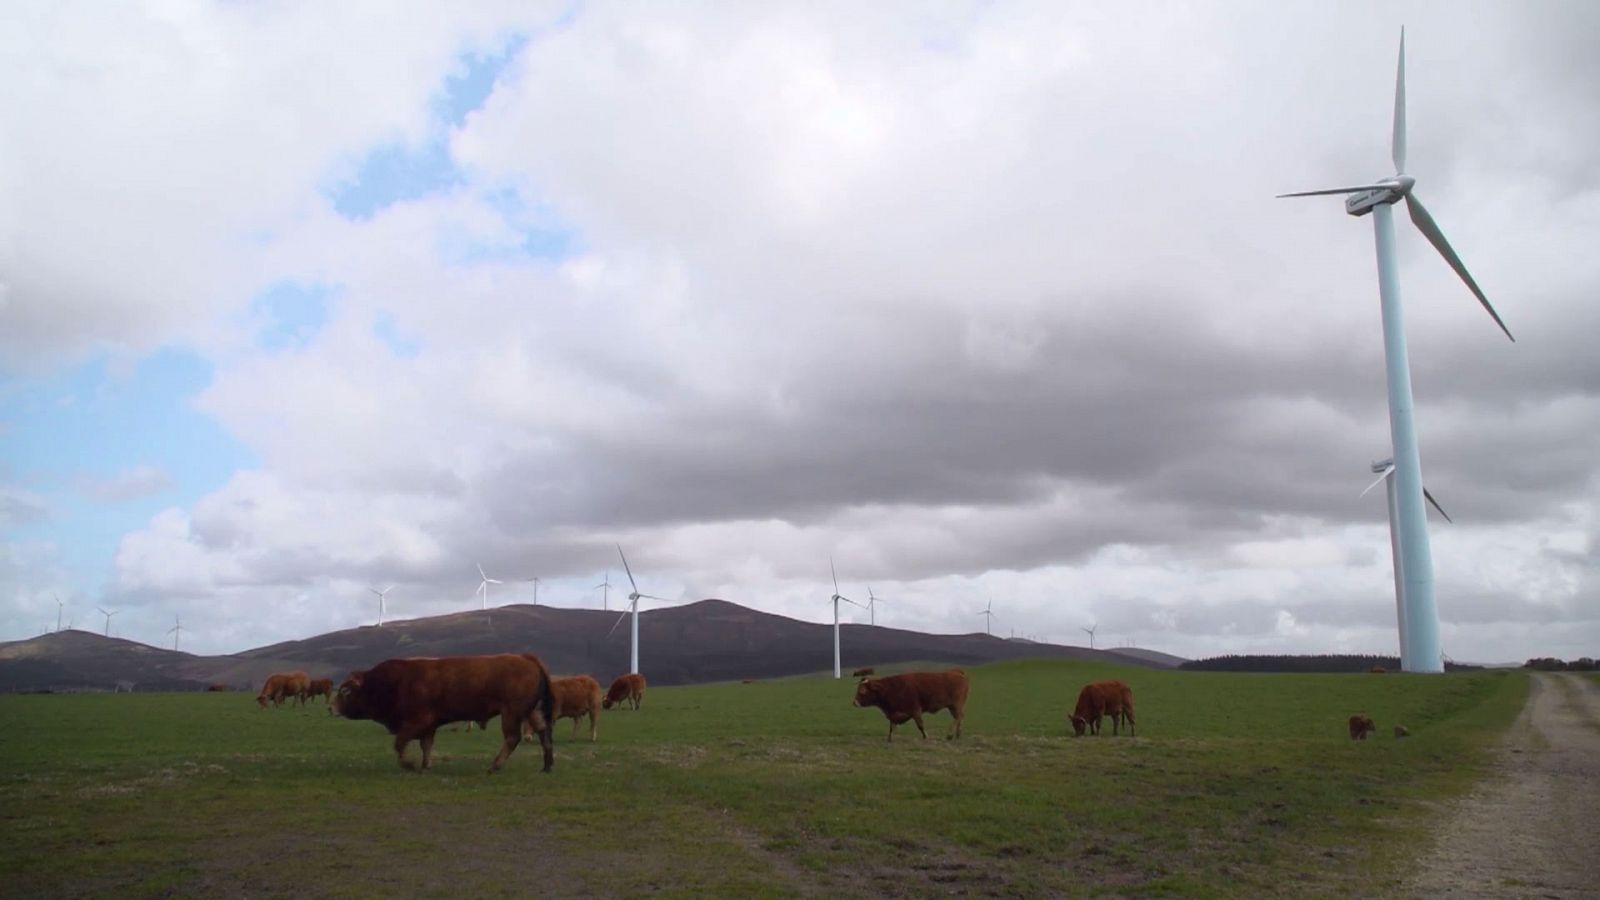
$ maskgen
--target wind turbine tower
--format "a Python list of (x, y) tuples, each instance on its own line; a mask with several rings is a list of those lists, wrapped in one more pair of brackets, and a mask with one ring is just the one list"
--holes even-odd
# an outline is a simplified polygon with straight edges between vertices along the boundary
[(179, 651), (179, 641), (181, 637), (181, 633), (185, 630), (181, 624), (181, 616), (175, 616), (175, 626), (166, 633), (174, 635), (174, 651)]
[(1407, 671), (1437, 673), (1443, 671), (1431, 551), (1426, 526), (1419, 448), (1413, 416), (1413, 399), (1396, 262), (1392, 205), (1404, 199), (1410, 219), (1457, 274), (1508, 338), (1514, 339), (1414, 191), (1415, 178), (1405, 172), (1407, 140), (1406, 129), (1404, 34), (1402, 29), (1397, 69), (1391, 150), (1396, 174), (1370, 184), (1285, 194), (1280, 197), (1347, 195), (1346, 212), (1354, 217), (1373, 215), (1395, 482), (1395, 507), (1403, 580), (1402, 668)]
[[(1363, 497), (1381, 482), (1386, 486), (1388, 516), (1395, 589), (1398, 629), (1400, 636), (1402, 670), (1411, 671), (1410, 661), (1404, 656), (1407, 645), (1405, 638), (1407, 625), (1406, 621), (1405, 582), (1403, 569), (1404, 561), (1400, 546), (1400, 535), (1397, 518), (1395, 481), (1393, 476), (1395, 468), (1392, 458), (1372, 463), (1371, 471), (1380, 476), (1361, 492)], [(1453, 522), (1424, 485), (1423, 492), (1425, 500), (1448, 522)]]
[(841, 659), (839, 603), (843, 601), (859, 607), (863, 605), (840, 594), (833, 560), (830, 556), (830, 571), (833, 577), (834, 591), (832, 597), (834, 624), (833, 632), (834, 670), (836, 680), (842, 678)]
[(632, 609), (630, 662), (630, 673), (639, 674), (638, 652), (639, 638), (639, 599), (651, 599), (666, 602), (664, 598), (643, 594), (638, 589), (619, 543), (618, 550), (626, 571), (632, 589), (629, 595), (629, 609), (624, 610), (608, 633), (608, 638)]
[(396, 585), (392, 584), (381, 591), (377, 589), (369, 587), (369, 591), (377, 595), (379, 602), (378, 621), (376, 626), (380, 627), (383, 625), (385, 613), (385, 606), (386, 594), (392, 590)]
[(986, 634), (992, 635), (992, 626), (994, 618), (992, 611), (992, 599), (991, 597), (985, 610), (980, 611), (979, 615), (986, 616)]
[(476, 564), (481, 577), (481, 581), (476, 593), (482, 594), (482, 609), (486, 611), (487, 607), (487, 593), (489, 584), (502, 584), (502, 580), (493, 579), (489, 579), (482, 568), (481, 564)]

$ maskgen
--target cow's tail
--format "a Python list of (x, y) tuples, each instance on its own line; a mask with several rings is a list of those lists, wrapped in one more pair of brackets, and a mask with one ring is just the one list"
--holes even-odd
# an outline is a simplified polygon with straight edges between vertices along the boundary
[(554, 716), (553, 691), (552, 679), (548, 671), (541, 664), (541, 683), (537, 699), (537, 705), (544, 719), (547, 729), (551, 729), (552, 733), (555, 721)]

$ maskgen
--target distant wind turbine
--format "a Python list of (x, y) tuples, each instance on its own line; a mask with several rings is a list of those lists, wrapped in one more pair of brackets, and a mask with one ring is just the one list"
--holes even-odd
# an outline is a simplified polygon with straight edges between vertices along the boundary
[(866, 607), (869, 612), (869, 623), (875, 626), (875, 609), (876, 603), (881, 601), (882, 598), (877, 598), (869, 584), (868, 589), (869, 601)]
[(995, 617), (992, 611), (992, 598), (990, 598), (986, 609), (977, 614), (986, 616), (986, 634), (992, 635), (992, 625)]
[(396, 585), (392, 584), (381, 591), (375, 588), (369, 587), (369, 591), (378, 596), (379, 602), (378, 620), (377, 624), (380, 628), (384, 623), (386, 594), (391, 591)]
[(58, 615), (55, 632), (60, 632), (62, 629), (62, 616), (64, 609), (64, 604), (57, 594), (52, 593), (52, 596), (58, 604)]
[(632, 590), (629, 595), (629, 609), (624, 610), (607, 635), (609, 637), (631, 610), (632, 614), (631, 633), (630, 672), (635, 674), (639, 673), (638, 653), (639, 599), (650, 599), (669, 602), (664, 598), (640, 593), (619, 543), (618, 550), (627, 574)]
[(486, 611), (487, 607), (487, 593), (489, 584), (503, 584), (502, 580), (492, 579), (488, 578), (480, 564), (476, 564), (481, 577), (481, 581), (478, 589), (474, 592), (482, 595), (482, 609)]
[(1098, 627), (1097, 623), (1089, 627), (1080, 629), (1089, 635), (1091, 649), (1095, 649), (1095, 635)]
[(609, 607), (608, 603), (609, 587), (609, 570), (606, 570), (603, 582), (594, 586), (590, 589), (597, 588), (603, 589), (603, 610), (608, 611)]
[(1397, 68), (1391, 151), (1395, 175), (1370, 184), (1280, 195), (1286, 197), (1348, 194), (1345, 211), (1355, 217), (1373, 213), (1392, 449), (1395, 467), (1395, 518), (1404, 588), (1400, 593), (1404, 625), (1401, 629), (1403, 670), (1436, 673), (1443, 671), (1431, 551), (1427, 531), (1419, 448), (1413, 414), (1413, 398), (1396, 261), (1392, 205), (1404, 199), (1410, 219), (1456, 273), (1507, 337), (1515, 340), (1413, 190), (1415, 178), (1405, 172), (1407, 150), (1404, 37), (1402, 29)]
[(838, 679), (842, 677), (841, 660), (839, 604), (841, 600), (859, 607), (863, 605), (840, 594), (833, 560), (830, 556), (830, 569), (833, 578), (834, 590), (832, 597), (834, 623), (833, 634), (834, 668), (835, 678)]
[(109, 638), (109, 625), (111, 617), (120, 611), (110, 611), (97, 607), (97, 610), (102, 613), (105, 618), (105, 628), (104, 635)]
[(166, 633), (174, 635), (174, 651), (178, 651), (179, 647), (179, 640), (183, 631), (185, 630), (181, 624), (181, 616), (175, 616), (175, 626)]
[[(1371, 471), (1380, 476), (1361, 492), (1363, 497), (1381, 482), (1386, 486), (1393, 573), (1394, 577), (1398, 627), (1400, 637), (1401, 667), (1403, 671), (1412, 671), (1415, 667), (1406, 655), (1408, 646), (1405, 637), (1407, 628), (1405, 590), (1404, 555), (1401, 551), (1396, 507), (1395, 466), (1392, 458), (1372, 463)], [(1424, 498), (1448, 522), (1453, 522), (1424, 485), (1423, 490)]]
[(538, 596), (539, 586), (542, 579), (536, 576), (530, 579), (533, 586), (533, 605), (538, 606)]

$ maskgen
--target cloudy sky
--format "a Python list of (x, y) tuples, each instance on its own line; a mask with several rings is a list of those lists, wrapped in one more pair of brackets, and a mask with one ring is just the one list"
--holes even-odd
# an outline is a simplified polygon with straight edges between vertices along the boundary
[(1345, 216), (1339, 198), (1275, 200), (1273, 194), (1385, 177), (1399, 27), (1407, 26), (1410, 168), (1430, 209), (1516, 336), (1511, 344), (1402, 215), (1398, 242), (1426, 482), (1456, 522), (1431, 521), (1444, 649), (1454, 659), (1507, 660), (1600, 652), (1600, 55), (1600, 8), (1590, 3), (853, 4), (662, 3), (642, 4), (216, 4), (176, 3), (15, 2), (0, 14), (0, 448), (0, 640), (33, 637), (65, 618), (118, 635), (160, 644), (181, 614), (185, 649), (219, 653), (373, 621), (376, 587), (393, 583), (391, 617), (475, 609), (478, 563), (494, 578), (489, 601), (545, 603), (597, 607), (621, 542), (644, 591), (680, 600), (714, 596), (812, 621), (827, 620), (830, 555), (848, 595), (882, 595), (879, 623), (936, 632), (980, 631), (991, 598), (999, 633), (1139, 646), (1183, 654), (1397, 650), (1385, 508), (1369, 464), (1390, 454), (1371, 224)]

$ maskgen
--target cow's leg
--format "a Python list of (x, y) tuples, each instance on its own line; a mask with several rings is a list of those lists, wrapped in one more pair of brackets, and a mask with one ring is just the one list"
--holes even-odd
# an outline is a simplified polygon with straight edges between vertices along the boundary
[(591, 742), (595, 742), (597, 735), (597, 714), (592, 708), (589, 713), (589, 734)]
[(926, 740), (927, 736), (922, 717), (919, 711), (918, 713), (913, 713), (912, 717), (919, 730), (923, 739)]
[(572, 736), (574, 740), (577, 736), (582, 717), (576, 715), (573, 719), (573, 723)]
[(543, 760), (542, 772), (548, 773), (552, 770), (554, 762), (553, 737), (553, 723), (546, 723), (544, 728), (539, 731)]
[(399, 765), (404, 769), (410, 771), (417, 771), (417, 765), (406, 757), (407, 748), (416, 735), (414, 731), (408, 728), (403, 727), (395, 734), (394, 745)]
[(961, 737), (963, 718), (962, 714), (959, 710), (952, 709), (953, 722), (950, 731), (947, 735), (947, 739), (957, 739)]
[(422, 769), (426, 770), (432, 767), (432, 751), (436, 735), (436, 728), (427, 731), (420, 736), (420, 744), (422, 752)]
[(887, 741), (892, 742), (893, 736), (897, 723), (890, 719)]
[[(521, 741), (522, 731), (520, 723), (523, 717), (514, 716), (510, 710), (504, 710), (501, 715), (503, 740), (501, 747), (488, 770), (491, 774), (499, 770)], [(547, 723), (540, 716), (536, 723), (543, 727), (543, 734), (548, 735), (550, 730), (548, 721)]]
[(1130, 737), (1135, 736), (1135, 720), (1133, 711), (1130, 709), (1125, 712), (1127, 723), (1130, 729)]

